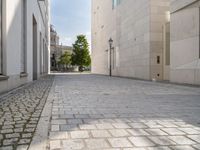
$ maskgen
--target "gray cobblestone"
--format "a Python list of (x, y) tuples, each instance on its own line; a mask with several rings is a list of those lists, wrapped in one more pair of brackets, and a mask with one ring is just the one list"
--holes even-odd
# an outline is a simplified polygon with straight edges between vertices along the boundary
[(0, 99), (0, 112), (4, 112), (0, 114), (0, 146), (2, 143), (0, 150), (7, 149), (14, 149), (27, 150), (28, 146), (30, 143), (38, 121), (40, 116), (40, 114), (46, 101), (47, 96), (53, 80), (53, 77), (44, 77), (37, 81), (28, 84), (23, 87), (20, 88), (13, 91), (8, 94), (2, 95)]
[(8, 138), (16, 138), (20, 137), (20, 134), (18, 133), (14, 133), (12, 134), (7, 134), (5, 135), (7, 139)]
[(17, 150), (28, 150), (29, 145), (21, 145), (17, 147)]
[(10, 139), (7, 139), (3, 140), (3, 145), (12, 145), (17, 143), (18, 139), (19, 138), (14, 138)]
[(13, 147), (11, 146), (2, 146), (4, 147), (0, 147), (0, 150), (13, 150)]
[(14, 132), (23, 132), (24, 129), (22, 128), (14, 128)]
[(0, 131), (2, 132), (0, 133), (4, 134), (9, 133), (13, 133), (13, 129), (4, 129)]
[(28, 138), (24, 139), (20, 139), (18, 143), (19, 144), (29, 144), (31, 140), (32, 139), (26, 139)]
[(22, 138), (31, 138), (32, 137), (32, 133), (24, 133), (23, 135), (22, 133)]

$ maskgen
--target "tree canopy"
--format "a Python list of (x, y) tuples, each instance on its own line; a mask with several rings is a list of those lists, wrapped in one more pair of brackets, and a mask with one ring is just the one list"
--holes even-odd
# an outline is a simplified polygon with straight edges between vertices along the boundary
[(78, 68), (83, 68), (85, 66), (90, 66), (91, 62), (91, 60), (89, 52), (89, 45), (88, 43), (85, 35), (79, 35), (78, 34), (77, 39), (73, 45), (72, 63), (72, 65), (76, 65), (80, 67)]
[(71, 63), (71, 54), (70, 53), (66, 51), (63, 55), (61, 55), (59, 60), (59, 64), (66, 65), (70, 65)]

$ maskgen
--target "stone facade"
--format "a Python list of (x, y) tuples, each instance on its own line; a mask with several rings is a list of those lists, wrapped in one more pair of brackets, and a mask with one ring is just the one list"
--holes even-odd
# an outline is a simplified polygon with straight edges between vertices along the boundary
[(200, 37), (199, 39), (200, 27), (199, 21), (200, 15), (199, 17), (200, 13), (199, 9), (200, 5), (200, 1), (196, 0), (171, 0), (171, 65), (170, 78), (172, 82), (186, 83), (195, 84), (200, 84), (200, 49), (199, 45)]
[(1, 11), (0, 15), (1, 33), (0, 40), (1, 38), (0, 50), (1, 55), (0, 60), (1, 64), (0, 71), (0, 92), (2, 92), (16, 87), (30, 81), (38, 79), (41, 76), (48, 73), (48, 68), (49, 38), (49, 0), (43, 0), (45, 1), (37, 0), (0, 0), (0, 7)]
[[(169, 10), (169, 0), (133, 0), (121, 0), (121, 2), (113, 8), (112, 1), (103, 1), (93, 0), (92, 9), (93, 10), (92, 14), (92, 56), (93, 60), (92, 69), (93, 73), (108, 74), (109, 59), (108, 61), (109, 54), (105, 51), (109, 49), (108, 40), (111, 36), (114, 42), (114, 51), (112, 51), (112, 69), (113, 75), (120, 76), (141, 78), (144, 79), (150, 79), (154, 78), (159, 79), (163, 79), (162, 62), (162, 57), (163, 53), (162, 48), (163, 41), (162, 40), (163, 27), (167, 21), (166, 15)], [(131, 9), (128, 8), (131, 6)]]
[[(197, 10), (199, 6), (199, 2), (195, 2), (195, 0), (133, 0), (124, 0), (118, 1), (114, 0), (104, 1), (93, 0), (92, 3), (92, 72), (99, 74), (109, 74), (110, 62), (110, 50), (108, 41), (111, 37), (113, 40), (113, 45), (114, 49), (112, 50), (111, 57), (112, 75), (117, 76), (130, 77), (151, 80), (169, 80), (173, 82), (188, 83), (192, 84), (196, 83), (193, 78), (200, 81), (200, 73), (195, 69), (192, 71), (188, 71), (192, 69), (180, 70), (179, 67), (193, 65), (189, 63), (194, 63), (197, 68), (197, 61), (199, 62), (198, 46), (199, 32), (199, 23)], [(177, 14), (185, 12), (182, 8), (187, 9), (185, 6), (190, 7), (196, 7), (196, 15), (192, 17), (191, 12), (187, 12), (182, 16), (187, 15), (181, 19), (183, 19), (182, 23), (188, 23), (189, 20), (186, 17), (191, 18), (196, 18), (196, 20), (191, 19), (190, 21), (193, 21), (193, 25), (189, 25), (185, 24), (181, 29), (177, 24), (179, 21)], [(186, 42), (186, 46), (179, 43), (178, 47), (174, 40), (179, 40), (179, 38), (173, 36), (182, 36), (181, 33), (186, 35), (191, 34), (186, 37), (196, 35), (196, 43), (191, 44)], [(188, 53), (187, 49), (195, 49), (187, 46), (190, 45), (196, 48), (196, 52), (193, 51)], [(193, 26), (198, 27), (198, 29), (192, 31), (194, 32), (188, 32), (188, 28), (193, 28)], [(181, 44), (186, 50), (182, 53), (179, 53)], [(176, 58), (178, 54), (181, 62)], [(184, 61), (180, 59), (186, 57)], [(196, 73), (194, 78), (194, 72)]]

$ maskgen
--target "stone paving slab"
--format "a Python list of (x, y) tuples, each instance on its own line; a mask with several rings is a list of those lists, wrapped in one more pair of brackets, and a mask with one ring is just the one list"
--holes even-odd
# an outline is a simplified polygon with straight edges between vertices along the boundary
[(185, 86), (159, 83), (144, 81), (138, 81), (129, 79), (92, 75), (70, 75), (56, 76), (51, 92), (53, 98), (50, 124), (48, 141), (47, 147), (43, 150), (188, 150), (199, 149), (200, 141), (200, 89), (197, 87), (189, 87)]
[(37, 124), (40, 118), (41, 113), (46, 102), (49, 90), (50, 90), (53, 80), (53, 76), (47, 76), (28, 84), (16, 90), (11, 91), (7, 94), (1, 96), (0, 101), (0, 150), (8, 149), (9, 150), (27, 150), (31, 142), (37, 126)]

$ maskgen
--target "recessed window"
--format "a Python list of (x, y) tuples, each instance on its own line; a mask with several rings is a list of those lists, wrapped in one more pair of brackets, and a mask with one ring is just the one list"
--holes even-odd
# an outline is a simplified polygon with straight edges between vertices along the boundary
[(43, 41), (42, 37), (42, 34), (40, 31), (40, 74), (44, 73), (43, 72), (43, 46), (42, 39)]
[(157, 56), (157, 64), (160, 64), (160, 56)]
[(22, 29), (21, 27), (22, 32), (22, 36), (21, 41), (22, 41), (21, 46), (22, 44), (21, 49), (21, 73), (25, 73), (26, 71), (26, 42), (27, 44), (26, 37), (26, 32), (27, 34), (26, 30), (27, 28), (26, 23), (27, 19), (26, 17), (27, 13), (26, 0), (23, 0), (22, 3), (22, 12), (21, 10), (22, 16)]

